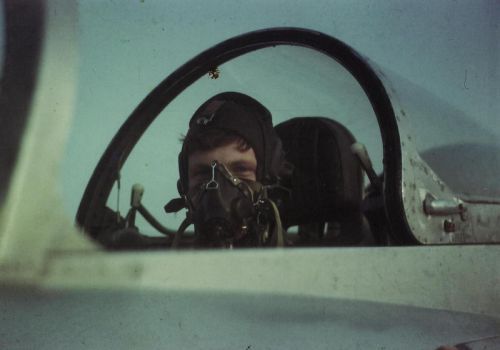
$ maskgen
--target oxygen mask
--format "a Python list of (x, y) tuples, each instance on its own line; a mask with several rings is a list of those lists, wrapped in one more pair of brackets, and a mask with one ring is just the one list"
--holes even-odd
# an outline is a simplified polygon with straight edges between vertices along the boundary
[(257, 224), (256, 220), (260, 198), (262, 194), (262, 185), (258, 182), (242, 180), (233, 175), (224, 164), (213, 161), (211, 165), (210, 177), (200, 185), (194, 187), (187, 193), (190, 204), (191, 218), (195, 226), (196, 245), (202, 247), (220, 247), (231, 248), (237, 246), (255, 246)]

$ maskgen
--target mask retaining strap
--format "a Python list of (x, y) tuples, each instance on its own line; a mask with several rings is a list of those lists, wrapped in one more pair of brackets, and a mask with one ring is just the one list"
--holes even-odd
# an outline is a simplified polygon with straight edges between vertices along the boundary
[(284, 232), (281, 221), (278, 209), (276, 205), (271, 199), (267, 199), (267, 202), (270, 204), (273, 211), (275, 221), (274, 234), (275, 234), (277, 239), (276, 242), (276, 246), (279, 247), (284, 247)]

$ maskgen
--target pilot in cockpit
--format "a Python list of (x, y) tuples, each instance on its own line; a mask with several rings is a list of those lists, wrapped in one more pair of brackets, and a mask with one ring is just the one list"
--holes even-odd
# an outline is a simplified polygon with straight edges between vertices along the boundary
[(225, 92), (212, 97), (202, 104), (191, 118), (179, 158), (179, 168), (180, 178), (177, 186), (182, 199), (174, 199), (164, 208), (168, 212), (174, 212), (183, 208), (187, 209), (186, 219), (179, 229), (174, 239), (173, 246), (178, 246), (182, 239), (182, 235), (187, 226), (192, 223), (195, 229), (194, 246), (199, 247), (250, 247), (285, 246), (285, 240), (279, 212), (276, 204), (268, 195), (269, 190), (279, 186), (280, 173), (286, 172), (287, 163), (284, 159), (281, 142), (273, 127), (271, 113), (260, 103), (248, 95), (235, 92)]

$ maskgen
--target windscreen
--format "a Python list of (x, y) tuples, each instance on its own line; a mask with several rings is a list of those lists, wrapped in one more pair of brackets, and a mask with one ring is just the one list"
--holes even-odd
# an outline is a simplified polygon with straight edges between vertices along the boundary
[[(272, 114), (274, 126), (296, 117), (324, 117), (340, 123), (351, 133), (357, 141), (365, 144), (372, 159), (376, 173), (382, 172), (382, 144), (379, 127), (373, 110), (364, 92), (356, 81), (340, 64), (319, 52), (297, 46), (277, 46), (252, 52), (232, 60), (218, 67), (213, 67), (212, 71), (198, 80), (179, 95), (156, 119), (143, 135), (122, 167), (119, 184), (117, 180), (107, 203), (108, 207), (123, 214), (130, 208), (131, 187), (138, 182), (145, 188), (142, 204), (159, 220), (167, 227), (175, 230), (185, 217), (184, 211), (174, 214), (166, 215), (163, 208), (168, 201), (179, 196), (176, 183), (179, 177), (178, 164), (178, 155), (181, 149), (181, 139), (186, 134), (189, 120), (195, 111), (204, 101), (218, 93), (226, 91), (235, 91), (244, 93), (256, 99), (269, 109)], [(137, 223), (143, 234), (157, 235), (154, 229), (139, 217)]]

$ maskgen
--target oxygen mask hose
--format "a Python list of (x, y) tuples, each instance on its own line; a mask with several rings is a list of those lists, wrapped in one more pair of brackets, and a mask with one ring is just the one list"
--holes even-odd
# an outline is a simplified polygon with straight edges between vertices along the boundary
[(268, 205), (271, 209), (272, 213), (272, 218), (274, 222), (274, 227), (272, 237), (272, 239), (275, 239), (276, 245), (276, 247), (280, 247), (281, 248), (285, 246), (285, 232), (284, 232), (280, 216), (279, 211), (276, 204), (271, 199), (267, 198), (261, 200)]

